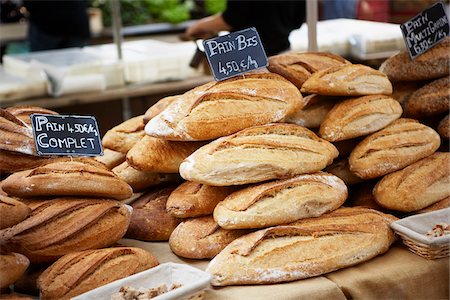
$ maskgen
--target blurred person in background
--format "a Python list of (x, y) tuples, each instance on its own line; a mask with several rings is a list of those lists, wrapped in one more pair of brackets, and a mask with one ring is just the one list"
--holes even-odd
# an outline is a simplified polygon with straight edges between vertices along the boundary
[(87, 11), (89, 2), (86, 0), (25, 0), (24, 4), (29, 12), (29, 21), (28, 38), (30, 45), (30, 51), (37, 51), (73, 47), (82, 47), (87, 45), (90, 37), (89, 24), (89, 19)]

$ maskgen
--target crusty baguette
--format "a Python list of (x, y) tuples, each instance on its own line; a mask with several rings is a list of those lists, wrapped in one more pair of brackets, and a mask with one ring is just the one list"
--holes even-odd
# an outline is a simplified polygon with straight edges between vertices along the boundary
[(450, 207), (450, 197), (448, 197), (435, 203), (422, 209), (416, 212), (419, 213), (425, 213), (434, 211)]
[(301, 220), (292, 224), (264, 229), (243, 236), (233, 241), (210, 262), (206, 270), (213, 276), (211, 284), (215, 286), (242, 284), (264, 284), (291, 281), (316, 276), (366, 261), (387, 251), (394, 240), (394, 234), (388, 225), (396, 218), (370, 209), (358, 208), (343, 208), (317, 218)]
[(247, 230), (227, 230), (220, 227), (214, 220), (212, 216), (203, 216), (203, 217), (188, 219), (179, 224), (172, 233), (169, 240), (169, 246), (174, 253), (179, 256), (192, 259), (209, 259), (215, 256), (227, 246), (230, 242), (243, 235), (250, 232)]
[(24, 154), (22, 153), (4, 150), (0, 150), (0, 173), (4, 174), (7, 173), (13, 173), (19, 171), (30, 169), (37, 167), (40, 165), (47, 163), (48, 159), (47, 157), (41, 157), (33, 155)]
[(68, 299), (116, 280), (138, 273), (156, 266), (159, 264), (157, 259), (150, 253), (142, 249), (135, 247), (115, 247), (106, 249), (90, 250), (78, 252), (65, 255), (53, 264), (40, 275), (38, 279), (38, 285), (41, 291), (41, 295), (42, 299)]
[(287, 117), (285, 120), (286, 123), (291, 123), (306, 127), (307, 128), (319, 128), (322, 122), (327, 114), (333, 107), (336, 103), (336, 97), (330, 97), (314, 94), (304, 97), (305, 102), (307, 103), (303, 108), (298, 110), (293, 114)]
[(298, 89), (291, 83), (279, 75), (272, 73), (247, 74), (218, 82), (211, 82), (196, 88), (180, 96), (162, 112), (147, 123), (145, 130), (147, 134), (169, 140), (191, 141), (198, 140), (208, 140), (232, 134), (247, 127), (280, 121), (286, 116), (299, 109), (304, 105), (302, 97)]
[(447, 37), (440, 43), (424, 53), (418, 56), (413, 61), (410, 57), (406, 49), (388, 59), (381, 65), (379, 70), (388, 76), (391, 81), (410, 81), (425, 80), (444, 77), (449, 75), (450, 57), (449, 53), (450, 51), (450, 37)]
[(313, 217), (317, 217), (323, 214), (336, 209), (344, 203), (347, 197), (347, 188), (343, 181), (334, 175), (322, 172), (302, 175), (287, 179), (274, 181), (249, 187), (236, 192), (230, 195), (217, 205), (214, 211), (214, 219), (222, 228), (229, 229), (242, 229), (261, 228), (288, 223), (301, 219)]
[(324, 169), (324, 171), (332, 174), (338, 177), (343, 180), (346, 185), (351, 185), (363, 182), (363, 180), (352, 172), (349, 167), (348, 158), (342, 158), (333, 162), (331, 165)]
[(344, 140), (367, 135), (377, 131), (385, 127), (401, 116), (402, 112), (402, 108), (399, 102), (390, 97), (382, 95), (371, 95), (356, 98), (348, 99), (344, 101), (337, 103), (328, 113), (320, 126), (319, 133), (320, 137), (332, 142)]
[(175, 187), (166, 187), (161, 189), (157, 189), (144, 195), (134, 202), (132, 203), (133, 211), (130, 224), (125, 237), (129, 238), (147, 241), (167, 241), (173, 231), (181, 221), (170, 214), (166, 210), (167, 199)]
[(157, 173), (178, 173), (179, 167), (182, 161), (196, 150), (205, 144), (204, 142), (191, 142), (169, 141), (145, 135), (142, 139), (135, 144), (127, 154), (126, 157), (128, 164), (134, 168), (141, 171)]
[(149, 108), (148, 109), (145, 113), (143, 119), (143, 123), (146, 124), (153, 118), (160, 113), (175, 100), (178, 96), (170, 96), (163, 98)]
[(449, 139), (450, 137), (450, 122), (449, 115), (448, 115), (442, 119), (439, 124), (437, 129), (439, 134), (443, 138)]
[(17, 225), (0, 231), (0, 241), (3, 249), (24, 254), (34, 263), (53, 261), (61, 256), (72, 252), (105, 247), (113, 244), (124, 236), (130, 221), (131, 213), (126, 206), (117, 201), (102, 199), (70, 198), (60, 198), (51, 200), (43, 201), (35, 207), (29, 217)]
[(111, 149), (118, 152), (126, 153), (133, 147), (135, 143), (139, 141), (145, 134), (144, 130), (143, 115), (134, 117), (114, 127), (107, 132), (102, 139), (102, 143), (105, 148)]
[(267, 68), (272, 72), (277, 73), (293, 83), (300, 89), (305, 81), (314, 73), (320, 70), (326, 69), (334, 66), (338, 66), (346, 64), (350, 64), (350, 62), (335, 54), (322, 52), (315, 52), (293, 53), (292, 52), (269, 57), (269, 64)]
[(121, 152), (116, 151), (106, 148), (105, 147), (103, 152), (104, 152), (103, 156), (99, 156), (95, 157), (96, 160), (104, 164), (108, 169), (112, 169), (117, 166), (124, 162), (126, 159), (126, 154)]
[(437, 152), (432, 155), (420, 160), (401, 170), (385, 176), (374, 188), (374, 195), (377, 203), (386, 208), (393, 210), (405, 212), (412, 212), (422, 209), (450, 196), (450, 153), (446, 152)]
[(380, 94), (390, 95), (392, 92), (392, 86), (386, 75), (367, 66), (356, 64), (348, 64), (329, 68), (316, 72), (304, 83), (301, 89), (302, 93), (336, 96), (358, 96)]
[(433, 129), (422, 124), (415, 120), (402, 118), (395, 121), (383, 129), (369, 136), (356, 146), (349, 158), (350, 170), (358, 176), (364, 179), (376, 178), (401, 169), (419, 160), (432, 154), (439, 148), (440, 142), (440, 137)]
[(9, 151), (31, 155), (37, 155), (35, 145), (34, 139), (31, 127), (13, 115), (9, 112), (5, 110), (0, 108), (0, 152), (4, 150)]
[(311, 131), (303, 127), (293, 124), (278, 123), (248, 128), (233, 135), (221, 138), (202, 147), (186, 159), (180, 166), (180, 174), (184, 179), (216, 186), (225, 186), (252, 183), (273, 179), (289, 177), (299, 174), (316, 172), (328, 166), (338, 154), (337, 150), (331, 143), (319, 138)]
[(33, 114), (41, 114), (58, 115), (58, 113), (54, 111), (45, 108), (33, 106), (29, 106), (19, 105), (18, 106), (14, 106), (6, 108), (6, 110), (16, 117), (22, 121), (30, 127), (32, 126), (30, 115)]
[(22, 221), (30, 214), (31, 210), (27, 205), (15, 199), (1, 195), (0, 196), (0, 230), (5, 228), (10, 227), (19, 223)]
[(186, 218), (195, 217), (212, 214), (216, 205), (237, 189), (233, 187), (223, 187), (211, 186), (189, 181), (186, 181), (176, 188), (170, 195), (167, 201), (166, 208), (167, 212), (178, 218)]
[(131, 187), (109, 170), (101, 163), (93, 159), (81, 158), (76, 159), (68, 158), (60, 159), (50, 160), (45, 164), (34, 169), (18, 172), (11, 175), (2, 182), (2, 189), (10, 195), (23, 198), (46, 196), (50, 197), (63, 196), (75, 196), (98, 197), (118, 199), (119, 200), (129, 198), (132, 193)]
[(5, 288), (17, 281), (24, 273), (28, 267), (30, 262), (27, 257), (21, 254), (17, 253), (9, 253), (7, 254), (0, 254), (0, 288)]

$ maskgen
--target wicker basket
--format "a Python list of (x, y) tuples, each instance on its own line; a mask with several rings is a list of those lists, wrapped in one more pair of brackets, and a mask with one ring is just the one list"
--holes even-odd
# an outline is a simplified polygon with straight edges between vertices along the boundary
[(419, 241), (413, 239), (406, 235), (396, 231), (396, 232), (401, 238), (403, 242), (407, 247), (411, 251), (416, 254), (427, 259), (435, 259), (447, 257), (449, 256), (449, 243), (438, 245), (428, 245)]

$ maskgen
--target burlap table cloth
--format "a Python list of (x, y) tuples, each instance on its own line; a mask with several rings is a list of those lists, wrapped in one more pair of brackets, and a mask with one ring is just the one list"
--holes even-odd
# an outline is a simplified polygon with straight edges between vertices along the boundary
[[(408, 251), (401, 243), (397, 242), (387, 253), (365, 263), (313, 278), (280, 284), (266, 285), (232, 286), (217, 288), (207, 288), (204, 300), (229, 299), (257, 300), (332, 299), (449, 299), (449, 259), (427, 260)], [(193, 260), (179, 258), (171, 252), (167, 242), (144, 242), (128, 239), (122, 239), (120, 243), (129, 246), (135, 246), (145, 249), (155, 255), (161, 263), (168, 262), (185, 263), (203, 270), (207, 267), (208, 260)]]

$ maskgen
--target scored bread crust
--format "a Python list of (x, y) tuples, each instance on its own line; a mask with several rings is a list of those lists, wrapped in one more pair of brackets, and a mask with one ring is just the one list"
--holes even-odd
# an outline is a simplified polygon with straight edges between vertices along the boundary
[(143, 121), (144, 125), (146, 124), (153, 118), (160, 113), (175, 100), (177, 99), (178, 95), (174, 96), (171, 96), (165, 97), (161, 99), (153, 105), (152, 106), (148, 108), (143, 117)]
[(0, 151), (4, 150), (13, 152), (26, 154), (31, 155), (37, 155), (36, 150), (34, 139), (31, 127), (16, 117), (6, 110), (0, 108)]
[(433, 129), (424, 125), (413, 119), (400, 118), (381, 130), (367, 137), (355, 147), (349, 157), (350, 170), (358, 176), (364, 179), (376, 178), (401, 169), (419, 160), (432, 154), (439, 148), (440, 142), (440, 137)]
[(31, 155), (10, 151), (4, 150), (0, 150), (0, 173), (12, 173), (25, 170), (34, 168), (40, 165), (47, 163), (48, 159), (47, 157), (42, 157)]
[(338, 156), (338, 152), (332, 144), (318, 137), (311, 131), (303, 127), (293, 124), (276, 123), (248, 128), (230, 136), (218, 139), (202, 147), (187, 158), (180, 166), (180, 173), (183, 178), (190, 181), (194, 181), (210, 185), (221, 186), (236, 185), (259, 182), (272, 179), (291, 177), (298, 174), (317, 172), (329, 165)]
[(358, 96), (379, 94), (392, 95), (392, 85), (386, 75), (376, 70), (364, 65), (356, 64), (350, 64), (346, 65), (337, 66), (316, 72), (304, 83), (301, 89), (301, 93), (335, 96)]
[(115, 151), (123, 153), (127, 153), (145, 134), (144, 130), (143, 115), (141, 115), (127, 120), (120, 124), (107, 131), (102, 140), (103, 147), (108, 148)]
[(148, 135), (169, 140), (189, 141), (213, 139), (231, 134), (248, 127), (280, 121), (286, 116), (303, 107), (303, 99), (298, 89), (291, 83), (279, 75), (272, 73), (252, 73), (217, 82), (211, 82), (191, 90), (180, 96), (163, 111), (147, 123), (145, 130)]
[(0, 195), (0, 230), (17, 224), (22, 221), (30, 214), (31, 210), (27, 205), (15, 199), (6, 196)]
[(342, 205), (348, 197), (347, 188), (343, 181), (334, 175), (323, 172), (300, 175), (287, 179), (274, 181), (249, 187), (236, 192), (230, 195), (217, 205), (214, 211), (214, 219), (222, 228), (229, 229), (242, 229), (261, 228), (288, 223), (301, 219), (313, 217), (317, 217), (325, 213), (336, 209)]
[(45, 108), (33, 106), (29, 106), (19, 105), (20, 106), (15, 106), (9, 107), (4, 110), (6, 110), (16, 117), (22, 121), (30, 127), (32, 126), (30, 115), (33, 114), (43, 114), (58, 115), (58, 113), (54, 111)]

